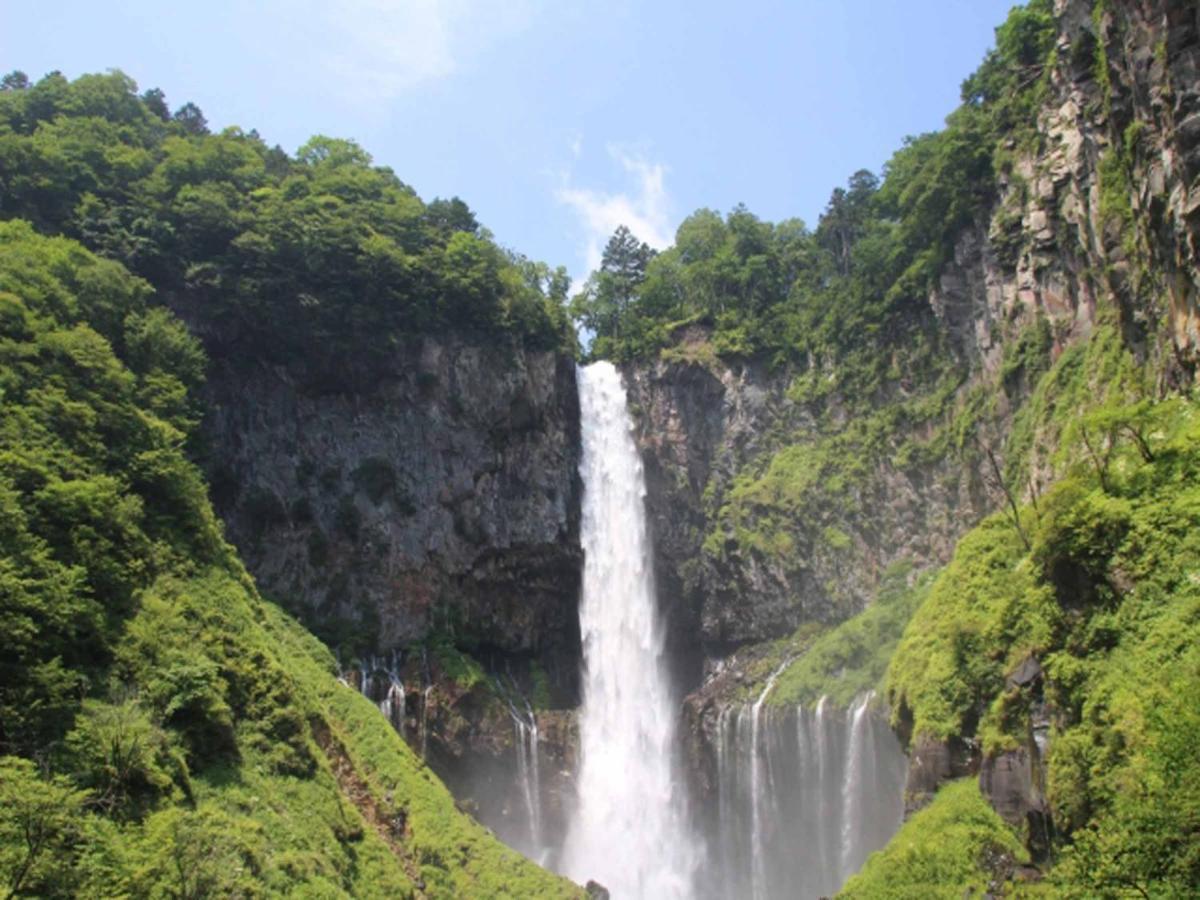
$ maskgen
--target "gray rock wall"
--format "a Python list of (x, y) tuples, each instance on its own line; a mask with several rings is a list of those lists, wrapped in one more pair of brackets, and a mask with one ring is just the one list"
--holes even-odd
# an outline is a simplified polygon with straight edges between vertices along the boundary
[(349, 393), (321, 393), (292, 379), (286, 371), (216, 363), (209, 384), (212, 412), (205, 424), (215, 497), (229, 535), (266, 594), (297, 612), (331, 643), (383, 652), (437, 633), (487, 659), (492, 654), (538, 660), (563, 700), (573, 699), (579, 654), (577, 599), (582, 559), (579, 545), (578, 412), (573, 361), (553, 354), (429, 339), (402, 348), (386, 374), (372, 388)]

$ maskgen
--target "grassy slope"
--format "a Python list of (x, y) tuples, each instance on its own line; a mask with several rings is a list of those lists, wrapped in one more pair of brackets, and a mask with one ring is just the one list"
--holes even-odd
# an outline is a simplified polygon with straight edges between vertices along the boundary
[(182, 452), (196, 412), (187, 398), (203, 359), (180, 323), (146, 305), (147, 285), (67, 239), (42, 237), (20, 222), (0, 224), (0, 629), (0, 894), (45, 896), (578, 897), (579, 889), (511, 851), (455, 807), (449, 793), (366, 700), (337, 680), (332, 654), (260, 595), (220, 530), (198, 472)]

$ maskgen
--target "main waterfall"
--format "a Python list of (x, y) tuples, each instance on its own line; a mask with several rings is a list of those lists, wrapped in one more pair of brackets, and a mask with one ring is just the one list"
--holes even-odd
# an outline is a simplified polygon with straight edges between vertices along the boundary
[(611, 363), (599, 362), (579, 370), (582, 443), (583, 510), (581, 536), (585, 559), (580, 618), (585, 667), (580, 725), (581, 763), (578, 779), (578, 804), (567, 835), (562, 869), (581, 882), (593, 878), (609, 888), (614, 899), (691, 897), (700, 852), (685, 815), (682, 778), (677, 761), (678, 701), (673, 695), (663, 658), (663, 635), (656, 604), (644, 508), (644, 479), (620, 375)]

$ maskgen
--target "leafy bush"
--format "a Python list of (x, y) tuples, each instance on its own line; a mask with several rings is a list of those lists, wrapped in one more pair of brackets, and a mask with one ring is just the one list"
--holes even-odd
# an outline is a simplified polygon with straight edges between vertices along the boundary
[(850, 878), (839, 893), (838, 898), (870, 898), (874, 900), (904, 900), (915, 897), (957, 899), (965, 896), (988, 893), (994, 883), (1002, 883), (1017, 863), (1029, 861), (1013, 832), (990, 807), (972, 778), (943, 785), (930, 805), (911, 816), (883, 850), (873, 853), (858, 874)]

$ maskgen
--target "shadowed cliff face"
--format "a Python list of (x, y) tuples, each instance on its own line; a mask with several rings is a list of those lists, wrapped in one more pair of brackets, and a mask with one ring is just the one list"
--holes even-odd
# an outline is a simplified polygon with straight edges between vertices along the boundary
[(213, 473), (214, 493), (231, 537), (265, 592), (292, 608), (334, 646), (355, 653), (388, 651), (434, 635), (471, 649), (481, 660), (534, 659), (545, 669), (558, 702), (573, 702), (579, 657), (577, 599), (581, 560), (579, 545), (578, 412), (573, 362), (557, 355), (429, 339), (398, 350), (394, 366), (370, 388), (346, 393), (318, 393), (277, 370), (235, 368), (217, 363), (209, 381), (213, 411), (204, 425), (212, 459), (219, 461)]

